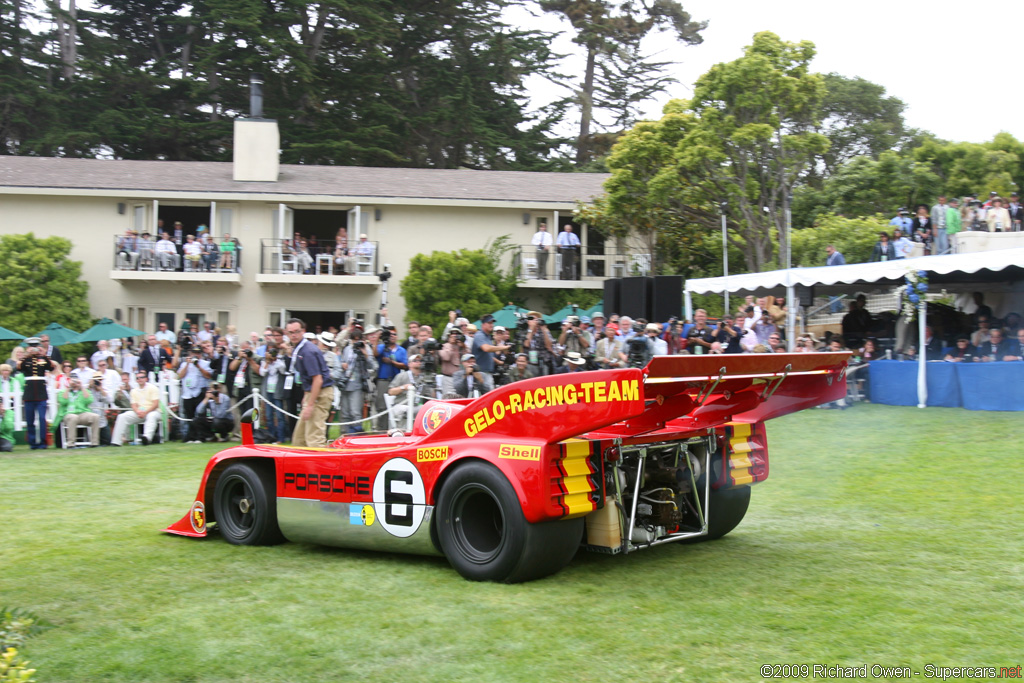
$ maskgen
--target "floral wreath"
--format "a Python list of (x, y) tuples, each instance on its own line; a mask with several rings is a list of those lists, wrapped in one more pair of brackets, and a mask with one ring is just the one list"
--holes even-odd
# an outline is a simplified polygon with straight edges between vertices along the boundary
[(908, 319), (914, 319), (918, 311), (918, 305), (928, 290), (928, 275), (927, 271), (921, 270), (910, 270), (905, 277), (905, 284), (901, 286), (897, 290), (901, 297), (902, 303), (901, 309), (902, 315)]

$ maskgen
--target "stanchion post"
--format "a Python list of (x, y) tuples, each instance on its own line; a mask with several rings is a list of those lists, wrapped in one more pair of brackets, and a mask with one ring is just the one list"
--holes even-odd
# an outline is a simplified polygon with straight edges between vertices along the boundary
[(412, 432), (413, 413), (417, 392), (415, 385), (410, 384), (407, 394), (406, 428), (406, 432)]

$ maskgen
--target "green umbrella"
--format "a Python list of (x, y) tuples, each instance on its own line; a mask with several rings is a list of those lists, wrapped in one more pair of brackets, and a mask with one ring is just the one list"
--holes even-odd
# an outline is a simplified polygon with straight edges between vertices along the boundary
[(74, 342), (79, 333), (55, 322), (49, 324), (46, 328), (35, 335), (37, 337), (44, 335), (49, 335), (51, 345), (57, 347)]
[[(524, 316), (531, 310), (511, 304), (510, 304), (491, 314), (495, 319), (495, 325), (506, 327), (508, 329), (513, 329), (517, 323), (516, 313)], [(479, 329), (480, 325), (480, 320), (474, 323)]]
[(138, 330), (119, 324), (108, 318), (103, 318), (95, 325), (71, 340), (75, 343), (89, 342), (103, 340), (115, 339), (146, 334), (142, 331)]
[(3, 327), (0, 327), (0, 341), (15, 340), (22, 340), (26, 337), (15, 332)]
[(592, 317), (595, 312), (600, 312), (604, 313), (603, 301), (596, 304), (590, 308), (586, 310), (584, 314), (588, 316), (588, 317)]
[(586, 310), (578, 307), (568, 305), (550, 315), (544, 316), (544, 320), (546, 325), (561, 324), (564, 319), (571, 315), (577, 315), (581, 316), (587, 314)]

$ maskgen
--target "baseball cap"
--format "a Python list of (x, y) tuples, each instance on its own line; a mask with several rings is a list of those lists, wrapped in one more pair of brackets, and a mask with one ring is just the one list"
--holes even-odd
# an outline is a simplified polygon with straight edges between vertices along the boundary
[(648, 331), (652, 331), (661, 332), (661, 326), (656, 323), (647, 324), (645, 329)]
[(408, 358), (409, 362), (422, 360), (422, 355), (420, 354), (414, 354)]
[(475, 361), (475, 356), (471, 353), (466, 353), (461, 357), (461, 361), (464, 362), (468, 360), (474, 359)]
[(503, 326), (495, 326), (493, 329), (494, 332), (504, 332), (508, 330)]
[(605, 320), (605, 316), (602, 311), (597, 311), (591, 316), (592, 320), (596, 320), (599, 318), (603, 320), (604, 318)]
[(480, 320), (481, 324), (485, 323), (492, 322), (495, 320), (492, 314), (487, 314), (483, 316), (482, 316)]

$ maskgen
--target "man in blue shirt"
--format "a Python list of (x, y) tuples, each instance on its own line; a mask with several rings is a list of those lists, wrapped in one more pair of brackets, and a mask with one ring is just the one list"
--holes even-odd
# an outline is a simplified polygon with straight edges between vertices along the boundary
[[(376, 385), (377, 390), (374, 407), (374, 413), (382, 413), (386, 408), (384, 397), (388, 391), (392, 380), (401, 372), (408, 369), (407, 358), (407, 351), (397, 344), (397, 336), (393, 327), (386, 327), (382, 335), (382, 342), (376, 346), (375, 355), (378, 365)], [(376, 417), (375, 424), (377, 431), (386, 431), (388, 427), (387, 414)]]
[(576, 265), (581, 243), (579, 238), (573, 231), (571, 224), (565, 224), (563, 232), (559, 233), (556, 241), (561, 259), (561, 274), (560, 279), (565, 280), (577, 280)]
[(910, 211), (904, 207), (900, 207), (896, 216), (890, 220), (889, 225), (899, 228), (903, 234), (910, 234), (913, 221), (910, 214)]
[(476, 361), (476, 368), (481, 375), (483, 384), (482, 393), (490, 392), (494, 387), (493, 373), (494, 369), (494, 352), (504, 352), (511, 349), (511, 345), (493, 345), (491, 335), (494, 328), (494, 317), (489, 314), (481, 317), (481, 328), (473, 338), (472, 351)]
[(301, 319), (293, 318), (288, 321), (285, 331), (293, 347), (288, 364), (289, 375), (285, 379), (285, 390), (289, 392), (296, 373), (300, 379), (304, 393), (301, 411), (292, 436), (292, 447), (326, 447), (326, 421), (334, 398), (334, 383), (323, 355), (316, 343), (305, 338), (306, 325)]

